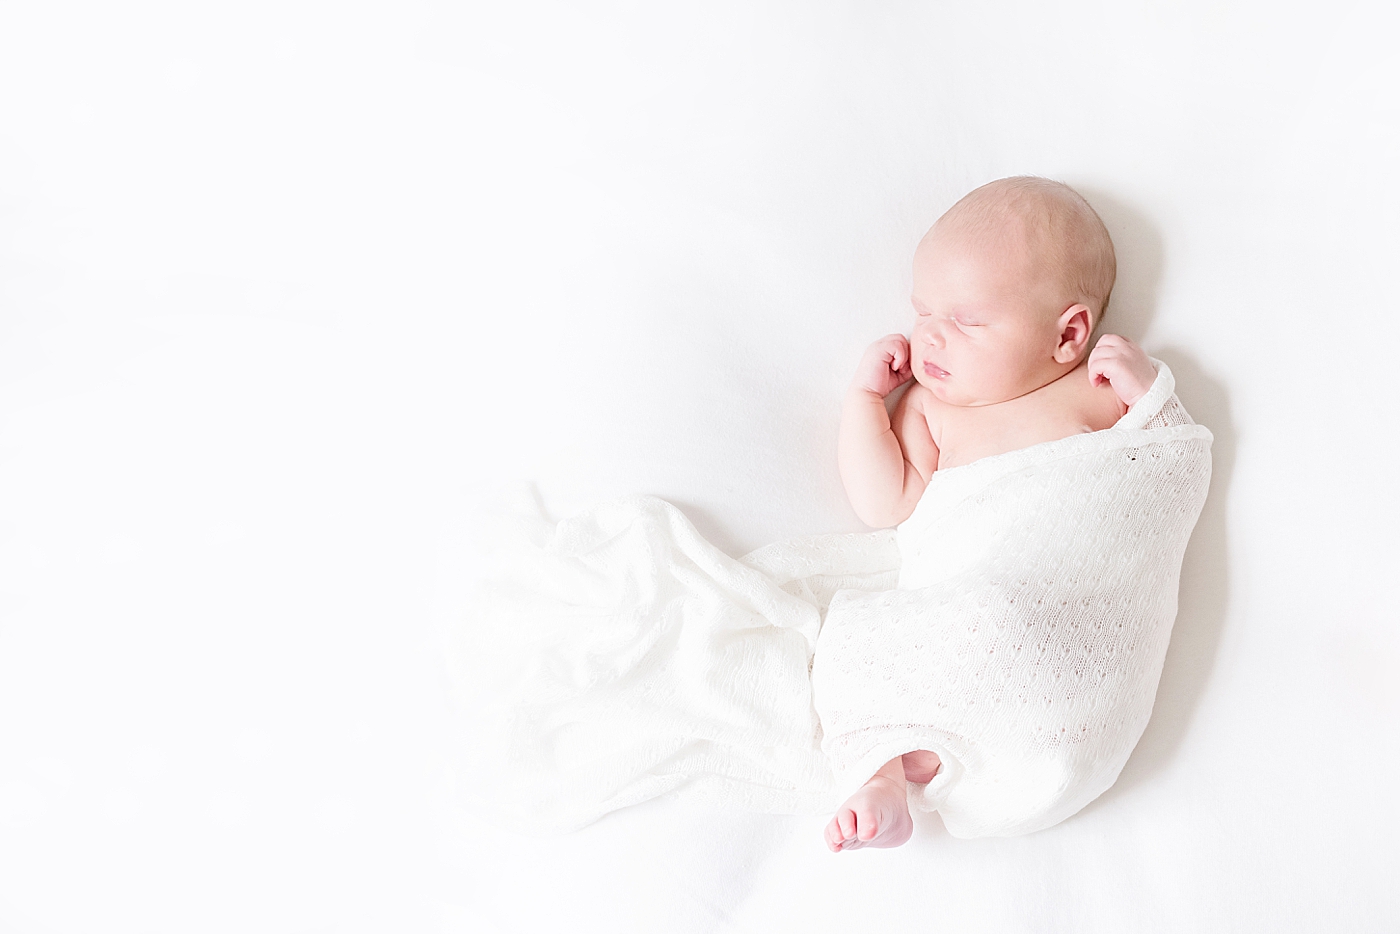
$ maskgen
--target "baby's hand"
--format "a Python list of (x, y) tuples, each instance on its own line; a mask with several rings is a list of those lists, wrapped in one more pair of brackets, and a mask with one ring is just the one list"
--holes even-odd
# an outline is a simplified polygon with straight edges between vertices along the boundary
[(1092, 385), (1097, 386), (1107, 381), (1123, 403), (1131, 407), (1146, 393), (1156, 379), (1156, 371), (1144, 352), (1132, 341), (1115, 334), (1103, 334), (1088, 359), (1088, 375)]
[(852, 387), (865, 390), (883, 397), (911, 379), (912, 373), (909, 341), (901, 334), (892, 334), (879, 339), (868, 347), (858, 367)]

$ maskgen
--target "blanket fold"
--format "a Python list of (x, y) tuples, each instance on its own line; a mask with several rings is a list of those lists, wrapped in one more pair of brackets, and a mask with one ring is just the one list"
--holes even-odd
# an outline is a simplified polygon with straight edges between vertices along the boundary
[(910, 785), (911, 806), (938, 811), (956, 836), (1011, 835), (1046, 828), (1078, 811), (1113, 783), (1148, 721), (1173, 620), (1182, 555), (1209, 486), (1211, 434), (1185, 415), (1166, 367), (1159, 361), (1154, 387), (1113, 428), (1041, 444), (935, 473), (914, 514), (895, 531), (809, 537), (767, 546), (736, 561), (709, 545), (677, 509), (652, 496), (619, 500), (553, 526), (535, 519), (532, 534), (499, 537), (506, 572), (481, 589), (452, 637), (451, 658), (459, 700), (482, 725), (477, 760), (491, 766), (491, 798), (544, 831), (571, 830), (617, 808), (672, 792), (729, 806), (780, 812), (832, 809), (892, 757), (918, 748), (936, 751), (945, 765), (927, 786)]

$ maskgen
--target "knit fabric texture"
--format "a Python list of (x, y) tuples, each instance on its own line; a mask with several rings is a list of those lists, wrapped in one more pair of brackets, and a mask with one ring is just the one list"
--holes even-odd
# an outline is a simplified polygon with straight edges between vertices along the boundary
[(816, 649), (813, 682), (827, 752), (842, 790), (853, 791), (887, 760), (909, 749), (935, 750), (945, 763), (940, 775), (911, 793), (912, 805), (939, 810), (950, 832), (959, 836), (1011, 835), (1048, 827), (1080, 809), (1112, 785), (1148, 722), (1176, 610), (1179, 574), (1185, 546), (1207, 495), (1211, 434), (1191, 421), (1174, 395), (1170, 371), (1163, 366), (1149, 395), (1113, 428), (1019, 450), (936, 473), (913, 515), (897, 529), (901, 568), (897, 589), (886, 593), (840, 593), (833, 600)]

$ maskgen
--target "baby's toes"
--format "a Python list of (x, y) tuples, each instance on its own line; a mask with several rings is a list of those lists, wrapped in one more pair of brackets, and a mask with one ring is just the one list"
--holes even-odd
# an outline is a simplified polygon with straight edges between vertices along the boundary
[(824, 838), (829, 848), (834, 852), (840, 851), (843, 838), (837, 821), (834, 817), (831, 822), (829, 822), (824, 831)]
[(856, 812), (848, 808), (843, 808), (838, 814), (836, 820), (843, 840), (851, 840), (857, 837), (858, 822)]
[(863, 842), (867, 842), (875, 838), (879, 832), (880, 822), (876, 812), (870, 811), (859, 815), (857, 838)]

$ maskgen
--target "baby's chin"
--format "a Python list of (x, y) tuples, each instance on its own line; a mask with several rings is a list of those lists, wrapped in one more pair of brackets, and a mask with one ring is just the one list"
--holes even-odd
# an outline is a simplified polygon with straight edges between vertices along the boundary
[(913, 374), (916, 381), (930, 391), (937, 399), (948, 404), (957, 405), (968, 404), (961, 399), (964, 393), (960, 392), (956, 384), (951, 384), (951, 376), (938, 377), (929, 374), (920, 367), (916, 367)]
[(986, 397), (968, 391), (951, 375), (940, 379), (917, 371), (914, 375), (917, 382), (928, 389), (937, 399), (945, 404), (962, 407), (974, 407), (990, 405), (1005, 400), (993, 397)]

